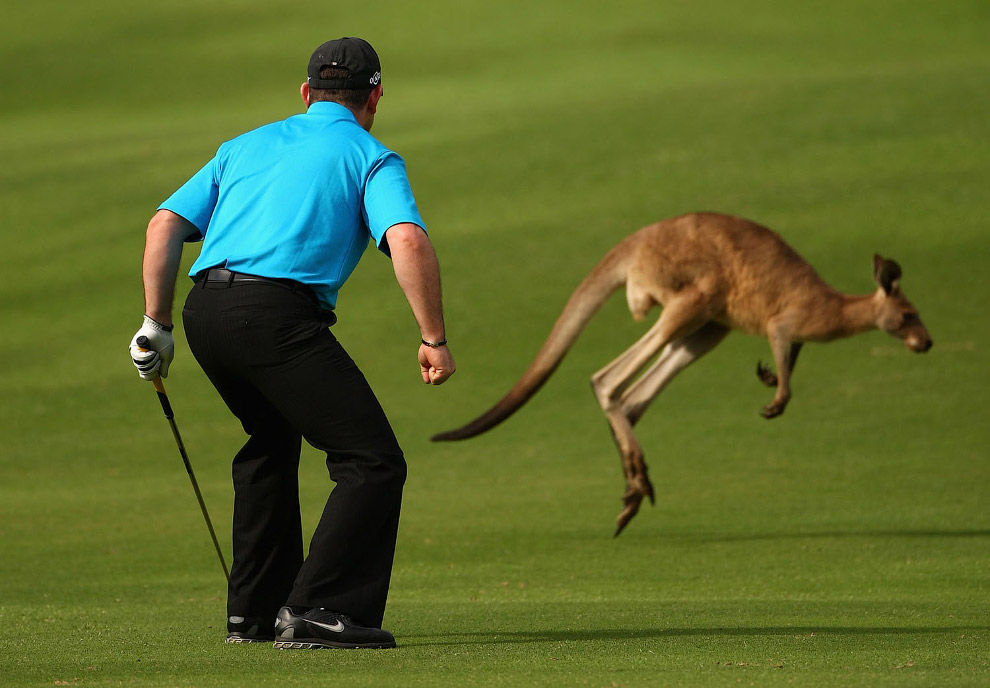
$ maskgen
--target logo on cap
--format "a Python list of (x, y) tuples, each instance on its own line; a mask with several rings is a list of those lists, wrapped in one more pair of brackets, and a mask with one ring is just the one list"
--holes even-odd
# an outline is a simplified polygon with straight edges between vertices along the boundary
[(378, 84), (381, 79), (381, 74), (379, 70), (373, 74), (368, 82), (373, 86)]

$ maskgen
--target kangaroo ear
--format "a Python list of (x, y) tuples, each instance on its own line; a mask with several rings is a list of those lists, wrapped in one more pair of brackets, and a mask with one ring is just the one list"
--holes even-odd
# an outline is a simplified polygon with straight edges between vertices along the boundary
[(891, 295), (899, 289), (899, 284), (902, 273), (900, 266), (895, 261), (882, 258), (880, 255), (874, 254), (874, 281), (884, 290), (886, 294)]

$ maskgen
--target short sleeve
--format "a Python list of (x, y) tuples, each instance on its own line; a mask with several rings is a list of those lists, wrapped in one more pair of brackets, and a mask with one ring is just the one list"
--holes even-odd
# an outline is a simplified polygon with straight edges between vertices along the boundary
[(211, 218), (217, 203), (219, 189), (216, 171), (218, 158), (214, 158), (202, 168), (160, 205), (159, 209), (169, 210), (181, 216), (197, 227), (201, 236), (205, 236)]
[(366, 182), (364, 198), (364, 219), (377, 248), (389, 255), (388, 244), (384, 241), (385, 233), (391, 226), (401, 223), (414, 223), (425, 230), (425, 225), (420, 215), (409, 183), (404, 161), (398, 154), (388, 151), (379, 158), (372, 170)]

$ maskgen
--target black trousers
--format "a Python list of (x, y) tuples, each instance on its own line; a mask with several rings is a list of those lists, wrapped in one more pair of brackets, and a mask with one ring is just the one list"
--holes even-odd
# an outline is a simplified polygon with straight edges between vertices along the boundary
[[(307, 289), (294, 290), (275, 284), (251, 282), (211, 283), (200, 281), (191, 289), (182, 312), (189, 348), (249, 437), (233, 460), (233, 555), (227, 605), (229, 615), (274, 618), (281, 605), (322, 607), (348, 615), (363, 625), (381, 627), (392, 568), (406, 464), (388, 420), (362, 373), (329, 330), (330, 321)], [(298, 468), (302, 438), (325, 454), (330, 477), (334, 484), (304, 560), (298, 488)]]

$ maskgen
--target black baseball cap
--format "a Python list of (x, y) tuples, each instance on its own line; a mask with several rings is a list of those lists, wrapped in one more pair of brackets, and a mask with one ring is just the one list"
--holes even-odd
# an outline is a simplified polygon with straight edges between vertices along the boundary
[[(381, 67), (379, 57), (371, 45), (363, 39), (351, 37), (343, 37), (325, 43), (318, 47), (311, 56), (308, 67), (308, 82), (311, 88), (339, 90), (358, 89), (369, 89), (379, 84), (381, 79)], [(345, 68), (351, 73), (348, 79), (320, 79), (320, 71), (325, 67), (338, 67)]]

